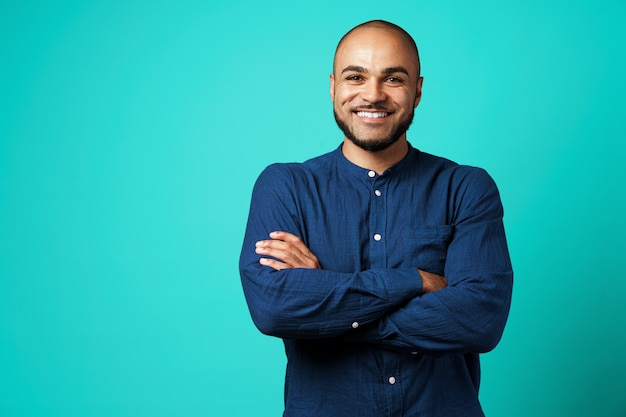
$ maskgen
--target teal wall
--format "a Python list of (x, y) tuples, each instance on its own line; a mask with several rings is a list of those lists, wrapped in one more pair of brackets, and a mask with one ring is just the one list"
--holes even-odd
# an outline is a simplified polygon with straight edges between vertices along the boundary
[(237, 264), (252, 184), (263, 167), (274, 161), (300, 161), (335, 148), (342, 139), (332, 117), (327, 85), (334, 46), (341, 35), (353, 25), (376, 17), (391, 20), (411, 31), (420, 46), (425, 80), (422, 100), (408, 138), (422, 150), (488, 169), (501, 189), (516, 280), (511, 316), (500, 346), (485, 356), (481, 397), (488, 416), (626, 416), (626, 279), (621, 269), (626, 258), (625, 186), (626, 130), (626, 3), (619, 1), (374, 1), (344, 2), (324, 0), (298, 6), (293, 2), (37, 1), (8, 0), (0, 4), (0, 416), (280, 416), (284, 359), (280, 340), (262, 336), (251, 324), (240, 287)]

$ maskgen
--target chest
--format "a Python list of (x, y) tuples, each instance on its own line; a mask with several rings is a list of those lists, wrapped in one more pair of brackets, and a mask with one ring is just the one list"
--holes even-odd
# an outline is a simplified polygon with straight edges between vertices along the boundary
[(330, 182), (323, 188), (318, 185), (304, 193), (300, 193), (303, 197), (299, 202), (299, 219), (306, 242), (319, 259), (323, 268), (341, 272), (352, 272), (376, 268), (393, 268), (414, 267), (442, 273), (445, 263), (447, 249), (455, 228), (451, 225), (451, 210), (448, 206), (445, 190), (414, 184), (402, 184), (387, 180), (374, 180), (365, 184)]

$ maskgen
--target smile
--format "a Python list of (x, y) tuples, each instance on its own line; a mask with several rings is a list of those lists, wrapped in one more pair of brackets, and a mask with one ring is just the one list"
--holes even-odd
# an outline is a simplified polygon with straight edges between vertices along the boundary
[(373, 112), (359, 111), (355, 113), (360, 117), (375, 119), (384, 118), (388, 116), (390, 114), (387, 112)]

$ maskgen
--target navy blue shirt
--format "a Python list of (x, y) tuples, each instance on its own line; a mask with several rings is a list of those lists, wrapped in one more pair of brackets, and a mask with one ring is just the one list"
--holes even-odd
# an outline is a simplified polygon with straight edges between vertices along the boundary
[[(484, 170), (465, 166), (410, 148), (404, 159), (381, 175), (350, 163), (340, 149), (300, 164), (274, 164), (265, 169), (255, 184), (240, 262), (242, 284), (253, 321), (261, 332), (284, 339), (287, 358), (284, 415), (288, 417), (484, 416), (478, 398), (480, 374), (479, 353), (493, 349), (501, 337), (509, 310), (513, 277), (502, 220), (503, 211), (496, 185)], [(268, 239), (271, 231), (285, 231), (298, 235), (318, 258), (322, 269), (293, 268), (277, 271), (259, 263), (260, 256), (255, 253), (255, 241)], [(422, 295), (422, 282), (417, 268), (447, 277), (448, 288)]]

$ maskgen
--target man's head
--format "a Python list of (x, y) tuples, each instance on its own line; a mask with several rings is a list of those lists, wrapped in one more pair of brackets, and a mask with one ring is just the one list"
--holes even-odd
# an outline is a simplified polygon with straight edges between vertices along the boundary
[(333, 72), (330, 77), (330, 92), (334, 107), (335, 118), (345, 137), (360, 148), (374, 152), (386, 149), (400, 139), (404, 139), (406, 131), (412, 122), (415, 108), (418, 104), (421, 97), (421, 84), (419, 55), (414, 41), (408, 33), (398, 26), (388, 22), (377, 20), (361, 24), (351, 30), (340, 40), (335, 53)]

